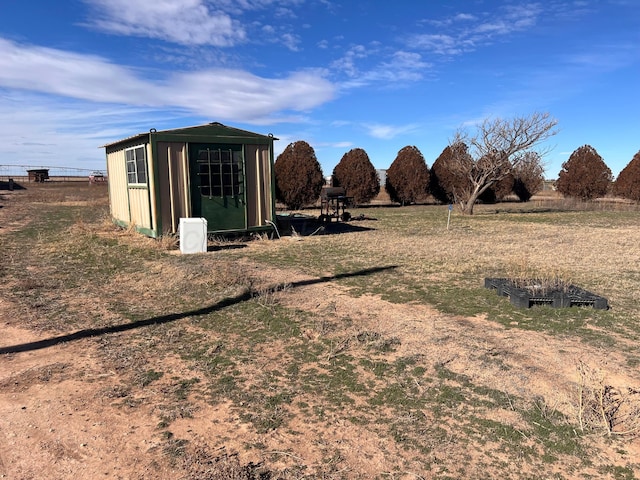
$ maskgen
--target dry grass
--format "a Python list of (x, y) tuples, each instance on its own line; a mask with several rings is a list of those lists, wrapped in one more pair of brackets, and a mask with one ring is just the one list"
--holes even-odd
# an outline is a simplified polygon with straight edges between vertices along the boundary
[(581, 431), (595, 431), (609, 436), (614, 435), (640, 435), (640, 389), (631, 387), (620, 389), (607, 383), (606, 375), (600, 370), (580, 362), (577, 368), (579, 377), (578, 386), (577, 417)]
[[(637, 306), (640, 277), (628, 258), (640, 258), (640, 220), (624, 211), (558, 211), (530, 206), (481, 206), (474, 217), (453, 216), (450, 230), (446, 230), (446, 207), (367, 208), (352, 213), (375, 219), (352, 223), (369, 229), (338, 235), (297, 236), (297, 242), (209, 239), (214, 251), (206, 255), (178, 256), (172, 238), (154, 240), (116, 227), (105, 218), (106, 201), (75, 190), (54, 192), (55, 205), (40, 203), (44, 195), (27, 191), (19, 209), (5, 208), (0, 213), (15, 228), (0, 235), (0, 244), (10, 261), (4, 264), (2, 293), (22, 315), (20, 325), (37, 329), (46, 337), (76, 331), (133, 325), (133, 329), (100, 334), (85, 342), (39, 351), (46, 357), (83, 348), (99, 359), (94, 371), (56, 359), (48, 384), (70, 378), (86, 380), (87, 403), (95, 402), (112, 420), (124, 416), (131, 425), (155, 425), (154, 435), (138, 439), (133, 457), (149, 459), (145, 477), (132, 467), (129, 478), (297, 478), (517, 478), (554, 477), (633, 478), (640, 470), (637, 462), (638, 408)], [(545, 307), (518, 312), (482, 288), (485, 276), (533, 277), (578, 284), (608, 298), (613, 308), (608, 313), (582, 309), (562, 313)], [(43, 379), (27, 372), (20, 379), (20, 389)], [(155, 448), (139, 451), (141, 440), (152, 442)], [(31, 255), (20, 255), (26, 245)]]

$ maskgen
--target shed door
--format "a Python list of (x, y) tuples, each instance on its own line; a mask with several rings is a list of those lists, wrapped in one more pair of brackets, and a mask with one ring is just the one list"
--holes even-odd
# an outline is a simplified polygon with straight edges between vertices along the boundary
[(207, 219), (209, 231), (239, 230), (246, 230), (245, 178), (242, 145), (196, 144), (190, 144), (190, 162), (192, 193), (193, 214)]

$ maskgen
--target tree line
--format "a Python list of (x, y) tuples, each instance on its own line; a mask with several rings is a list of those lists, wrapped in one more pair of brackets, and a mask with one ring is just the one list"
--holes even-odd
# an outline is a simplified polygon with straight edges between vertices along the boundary
[[(458, 205), (462, 213), (473, 214), (473, 207), (479, 201), (491, 203), (504, 199), (507, 195), (514, 194), (524, 203), (542, 189), (544, 179), (543, 152), (537, 146), (558, 132), (554, 129), (558, 123), (546, 113), (535, 113), (528, 116), (507, 119), (487, 119), (477, 126), (474, 133), (459, 129), (430, 168), (419, 149), (414, 146), (403, 146), (387, 170), (384, 188), (393, 202), (405, 205), (423, 201), (430, 195), (439, 202)], [(614, 181), (611, 171), (593, 147), (585, 145), (575, 150), (563, 165), (556, 183), (556, 190), (567, 197), (589, 200), (611, 193), (640, 203), (640, 150)], [(277, 158), (274, 167), (277, 200), (293, 210), (316, 203), (326, 180), (313, 149), (306, 141), (297, 141), (288, 145)], [(345, 154), (334, 169), (331, 178), (331, 186), (344, 188), (357, 204), (367, 204), (378, 195), (381, 187), (379, 177), (365, 150), (356, 147)]]

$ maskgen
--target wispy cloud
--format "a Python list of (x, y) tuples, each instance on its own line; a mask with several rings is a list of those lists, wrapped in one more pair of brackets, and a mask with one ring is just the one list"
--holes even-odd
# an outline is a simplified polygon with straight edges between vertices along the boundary
[(288, 33), (284, 33), (280, 39), (282, 44), (286, 46), (289, 50), (295, 52), (300, 50), (300, 37), (296, 35)]
[(504, 14), (490, 20), (482, 22), (474, 26), (470, 31), (472, 36), (478, 36), (483, 37), (487, 40), (494, 35), (506, 35), (529, 28), (535, 25), (538, 18), (542, 12), (542, 8), (537, 4), (525, 4), (521, 5), (514, 5), (506, 7)]
[(410, 35), (407, 40), (407, 45), (412, 48), (443, 56), (453, 56), (474, 50), (483, 45), (492, 43), (496, 37), (502, 37), (533, 27), (543, 12), (543, 8), (538, 3), (526, 3), (528, 4), (506, 6), (500, 11), (482, 16), (460, 13), (445, 19), (430, 20), (425, 23), (431, 27), (429, 32)]
[(100, 145), (146, 130), (156, 123), (158, 116), (157, 111), (141, 108), (108, 105), (98, 106), (94, 103), (78, 101), (60, 101), (50, 96), (14, 91), (0, 94), (0, 118), (11, 118), (11, 122), (5, 122), (0, 130), (0, 157), (4, 163), (53, 166), (57, 165), (74, 168), (99, 169), (104, 168), (104, 151), (99, 149)]
[(273, 123), (277, 121), (294, 121), (291, 117), (281, 117), (276, 113), (286, 111), (295, 111), (300, 112), (308, 110), (332, 99), (334, 95), (334, 87), (316, 71), (305, 71), (295, 72), (284, 78), (266, 79), (244, 71), (220, 69), (177, 74), (169, 80), (174, 104), (183, 108), (187, 108), (202, 115), (217, 115), (233, 120), (254, 123)]
[(56, 94), (73, 98), (101, 102), (131, 102), (138, 105), (147, 105), (158, 101), (161, 96), (160, 88), (136, 76), (132, 70), (111, 63), (97, 56), (83, 55), (45, 47), (20, 45), (0, 38), (0, 86), (44, 93)]
[(322, 142), (315, 144), (319, 148), (335, 148), (348, 149), (353, 148), (354, 144), (353, 142), (349, 141), (338, 141), (334, 142)]
[(356, 77), (360, 75), (360, 71), (357, 65), (358, 61), (366, 58), (373, 54), (372, 50), (363, 45), (355, 45), (350, 48), (344, 53), (342, 57), (332, 62), (331, 67), (333, 70), (349, 77)]
[[(421, 80), (433, 64), (424, 61), (419, 53), (401, 50), (390, 52), (382, 52), (379, 46), (369, 48), (359, 45), (348, 50), (344, 56), (332, 63), (331, 69), (335, 77), (348, 79), (341, 81), (341, 89), (350, 89), (372, 84), (377, 84), (389, 88)], [(367, 59), (371, 57), (375, 59), (373, 63)]]
[(387, 140), (394, 138), (400, 135), (410, 133), (415, 131), (419, 128), (417, 124), (401, 125), (388, 125), (375, 123), (373, 124), (366, 124), (362, 126), (367, 130), (368, 135), (375, 138)]
[(112, 34), (160, 39), (184, 45), (209, 45), (225, 47), (235, 45), (246, 41), (246, 33), (241, 23), (234, 20), (224, 12), (211, 10), (204, 0), (156, 0), (152, 2), (147, 0), (85, 0), (86, 3), (93, 7), (93, 17), (89, 22), (93, 27)]
[(470, 42), (459, 37), (445, 34), (419, 34), (411, 37), (409, 41), (409, 46), (416, 49), (428, 51), (428, 52), (440, 55), (457, 55), (463, 52), (471, 46)]
[(529, 4), (507, 6), (496, 12), (479, 15), (464, 13), (458, 13), (445, 19), (431, 19), (421, 23), (428, 26), (428, 32), (411, 34), (403, 38), (404, 47), (393, 51), (391, 47), (373, 43), (368, 45), (354, 45), (345, 52), (343, 56), (332, 63), (331, 68), (337, 77), (344, 76), (348, 79), (340, 83), (343, 89), (357, 88), (373, 84), (382, 85), (386, 88), (421, 81), (433, 70), (434, 64), (423, 57), (427, 54), (443, 57), (454, 57), (492, 43), (498, 37), (504, 37), (516, 32), (532, 28), (542, 13), (542, 7), (534, 2)]
[[(285, 24), (282, 20), (296, 20), (297, 16), (293, 8), (303, 2), (298, 0), (110, 0), (83, 0), (91, 9), (92, 14), (84, 25), (108, 34), (149, 38), (189, 47), (209, 47), (232, 48), (249, 42), (258, 43), (278, 43), (295, 52), (300, 49), (301, 40), (293, 31), (293, 26)], [(265, 25), (258, 15), (262, 11), (268, 12), (267, 19), (279, 21), (277, 28), (272, 25)], [(256, 35), (259, 30), (270, 35)]]
[(264, 124), (288, 119), (281, 112), (302, 112), (332, 99), (336, 88), (324, 78), (321, 71), (298, 71), (279, 78), (263, 78), (243, 70), (227, 69), (209, 69), (167, 74), (164, 78), (154, 80), (143, 77), (140, 71), (112, 63), (102, 58), (35, 46), (27, 46), (0, 39), (0, 87), (58, 95), (81, 100), (105, 103), (116, 103), (144, 107), (181, 109), (211, 118)]

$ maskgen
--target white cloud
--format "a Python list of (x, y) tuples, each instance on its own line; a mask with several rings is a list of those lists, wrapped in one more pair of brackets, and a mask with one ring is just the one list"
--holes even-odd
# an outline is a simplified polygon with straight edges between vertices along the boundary
[(226, 69), (214, 69), (191, 71), (173, 74), (165, 78), (152, 80), (145, 78), (136, 70), (111, 63), (103, 58), (35, 46), (23, 46), (0, 38), (0, 87), (64, 96), (75, 99), (104, 103), (113, 103), (158, 108), (174, 108), (221, 120), (229, 120), (253, 123), (266, 123), (284, 120), (276, 116), (283, 111), (305, 111), (332, 99), (334, 95), (334, 86), (324, 78), (322, 71), (305, 71), (295, 72), (280, 78), (263, 78), (242, 70)]
[(262, 125), (288, 121), (304, 122), (303, 113), (333, 98), (336, 88), (324, 78), (326, 73), (320, 70), (291, 72), (278, 78), (266, 78), (238, 69), (207, 69), (165, 74), (161, 77), (150, 78), (152, 71), (144, 71), (113, 63), (101, 57), (36, 46), (19, 44), (0, 38), (0, 117), (5, 119), (0, 135), (0, 157), (2, 163), (56, 166), (95, 169), (104, 169), (104, 152), (99, 146), (151, 128), (171, 128), (172, 124), (181, 123), (188, 117), (189, 124), (217, 121)]
[(146, 130), (156, 124), (158, 114), (150, 109), (106, 105), (98, 106), (94, 103), (86, 102), (61, 102), (49, 96), (20, 92), (6, 92), (0, 95), (0, 117), (11, 120), (4, 123), (0, 133), (0, 153), (1, 163), (40, 166), (62, 166), (71, 168), (104, 169), (104, 150), (98, 148), (106, 143)]
[(212, 12), (204, 0), (84, 0), (94, 8), (95, 16), (89, 23), (100, 30), (113, 34), (154, 38), (185, 45), (210, 45), (224, 47), (242, 43), (246, 38), (246, 32), (240, 23), (234, 20), (226, 13), (220, 11)]
[(330, 83), (322, 78), (321, 73), (310, 71), (295, 72), (283, 79), (265, 79), (244, 71), (219, 69), (178, 74), (171, 79), (173, 102), (184, 108), (188, 108), (202, 115), (211, 115), (243, 121), (262, 122), (277, 112), (286, 110), (305, 111), (332, 99), (334, 94), (334, 88)]
[(341, 58), (333, 62), (331, 66), (336, 76), (345, 76), (349, 78), (340, 85), (344, 89), (356, 88), (375, 83), (381, 84), (386, 87), (391, 87), (421, 80), (424, 76), (424, 71), (431, 68), (432, 64), (423, 61), (419, 53), (403, 51), (396, 51), (388, 54), (384, 60), (372, 65), (366, 65), (366, 58), (380, 53), (376, 44), (376, 49), (368, 49), (361, 45), (352, 48)]
[(333, 70), (349, 77), (355, 77), (359, 75), (359, 71), (356, 65), (358, 59), (362, 59), (368, 57), (367, 49), (362, 45), (356, 45), (347, 50), (341, 58), (332, 62), (331, 67)]
[(472, 14), (460, 13), (461, 14), (457, 14), (454, 18), (454, 20), (465, 21), (471, 21), (476, 19), (476, 16)]
[(287, 33), (282, 35), (281, 40), (282, 44), (286, 46), (290, 50), (294, 52), (299, 51), (300, 38), (296, 35)]
[(504, 36), (533, 27), (543, 12), (542, 7), (536, 3), (506, 6), (500, 11), (485, 15), (481, 17), (463, 13), (441, 20), (431, 20), (426, 22), (437, 30), (421, 34), (415, 34), (408, 37), (407, 44), (411, 47), (439, 55), (452, 56), (459, 55), (477, 48), (482, 45), (491, 43), (496, 36)]
[(409, 41), (409, 45), (414, 48), (426, 50), (432, 53), (443, 55), (456, 55), (463, 52), (463, 44), (460, 38), (445, 34), (419, 34), (413, 36)]
[(415, 131), (419, 127), (415, 124), (403, 125), (386, 125), (377, 123), (375, 124), (365, 124), (364, 126), (367, 130), (368, 134), (372, 137), (387, 140), (394, 138), (397, 136)]
[(30, 91), (62, 95), (73, 98), (101, 102), (129, 102), (133, 99), (138, 99), (134, 103), (140, 105), (154, 103), (161, 95), (158, 87), (136, 77), (132, 70), (111, 63), (97, 56), (79, 54), (44, 47), (19, 45), (0, 38), (0, 87), (7, 87)]
[(353, 148), (354, 144), (353, 142), (349, 141), (338, 141), (336, 142), (320, 142), (316, 144), (318, 149), (319, 148), (334, 148), (349, 149)]

